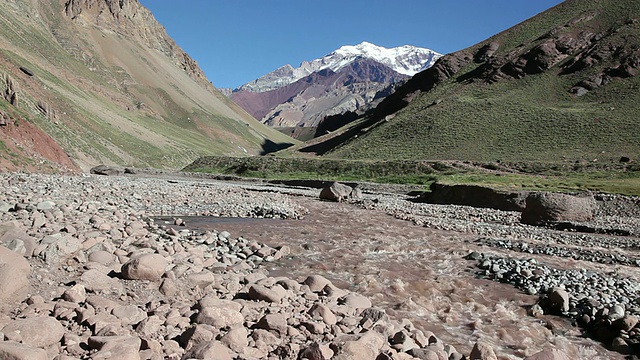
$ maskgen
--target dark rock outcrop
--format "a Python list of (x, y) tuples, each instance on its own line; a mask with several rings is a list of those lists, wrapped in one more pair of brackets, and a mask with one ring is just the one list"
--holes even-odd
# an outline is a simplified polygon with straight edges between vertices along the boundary
[(31, 77), (32, 76), (34, 76), (34, 72), (31, 70), (23, 66), (19, 67), (19, 69), (25, 74)]
[(6, 126), (10, 124), (11, 123), (11, 119), (9, 115), (4, 112), (0, 110), (0, 126)]
[(525, 207), (525, 201), (529, 193), (526, 191), (517, 191), (513, 192), (498, 190), (492, 188), (476, 185), (450, 185), (438, 183), (433, 183), (430, 187), (431, 191), (423, 194), (415, 201), (437, 204), (444, 204), (463, 205), (481, 208), (489, 208), (507, 211), (523, 211)]
[(529, 194), (526, 199), (526, 207), (522, 213), (521, 220), (522, 223), (533, 225), (545, 225), (560, 222), (583, 222), (591, 220), (597, 208), (597, 204), (595, 200), (592, 196), (576, 196), (558, 193), (542, 193), (538, 192)]
[(17, 86), (12, 78), (12, 77), (7, 74), (4, 79), (5, 81), (5, 88), (3, 92), (3, 98), (13, 106), (17, 106), (18, 104)]
[(99, 165), (90, 169), (90, 173), (92, 174), (109, 176), (113, 176), (122, 175), (124, 171), (121, 169), (117, 167), (105, 165)]

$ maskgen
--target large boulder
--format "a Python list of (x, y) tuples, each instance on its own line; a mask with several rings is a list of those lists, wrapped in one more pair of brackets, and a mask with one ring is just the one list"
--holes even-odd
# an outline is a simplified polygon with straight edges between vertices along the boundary
[(160, 279), (164, 273), (167, 266), (167, 261), (161, 254), (144, 254), (125, 263), (122, 267), (122, 274), (125, 279), (134, 280), (145, 280), (156, 281)]
[(474, 346), (471, 353), (469, 357), (470, 360), (497, 360), (497, 357), (494, 351), (492, 346), (486, 343), (482, 342), (477, 342)]
[(109, 176), (113, 176), (122, 175), (124, 172), (124, 170), (120, 168), (112, 166), (104, 165), (99, 165), (90, 169), (90, 173), (92, 174)]
[(340, 202), (349, 198), (358, 199), (362, 197), (362, 193), (360, 189), (356, 188), (355, 189), (347, 185), (336, 182), (334, 182), (329, 186), (323, 188), (320, 193), (319, 198), (325, 200)]
[(96, 359), (99, 358), (104, 358), (127, 360), (140, 360), (139, 352), (141, 345), (141, 339), (137, 337), (127, 336), (91, 336), (87, 341), (89, 348), (98, 350), (98, 352), (94, 353), (92, 358)]
[(558, 287), (554, 287), (551, 291), (548, 296), (543, 302), (543, 307), (552, 311), (556, 313), (564, 313), (569, 311), (570, 307), (570, 298), (569, 293), (565, 290)]
[(0, 307), (6, 307), (13, 303), (24, 300), (27, 296), (30, 286), (29, 280), (30, 266), (27, 260), (20, 254), (12, 251), (3, 246), (0, 246)]
[(551, 223), (564, 222), (584, 222), (592, 219), (597, 208), (597, 204), (595, 200), (592, 196), (576, 196), (558, 193), (540, 192), (529, 194), (526, 199), (526, 205), (521, 217), (521, 222), (526, 224), (535, 225), (543, 225)]
[(48, 355), (46, 350), (11, 341), (0, 341), (0, 359), (13, 360), (45, 360), (49, 359)]
[(465, 205), (480, 208), (489, 208), (507, 211), (524, 211), (526, 199), (529, 194), (527, 191), (505, 191), (477, 185), (460, 184), (456, 185), (443, 184), (435, 182), (430, 187), (430, 192), (426, 192), (415, 201), (437, 204)]
[(23, 319), (17, 319), (10, 322), (2, 328), (2, 332), (8, 338), (15, 341), (19, 341), (26, 345), (41, 348), (45, 348), (59, 342), (65, 333), (65, 329), (59, 321), (52, 317), (44, 316), (46, 317), (39, 317)]

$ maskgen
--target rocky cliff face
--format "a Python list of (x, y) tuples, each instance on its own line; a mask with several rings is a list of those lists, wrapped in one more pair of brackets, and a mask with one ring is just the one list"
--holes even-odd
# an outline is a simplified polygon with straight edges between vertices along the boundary
[(176, 44), (174, 40), (169, 37), (165, 29), (155, 18), (149, 10), (144, 7), (136, 0), (66, 0), (64, 7), (65, 14), (79, 24), (92, 25), (102, 28), (141, 42), (141, 43), (166, 55), (179, 67), (200, 84), (212, 88), (211, 84), (195, 60), (194, 60)]

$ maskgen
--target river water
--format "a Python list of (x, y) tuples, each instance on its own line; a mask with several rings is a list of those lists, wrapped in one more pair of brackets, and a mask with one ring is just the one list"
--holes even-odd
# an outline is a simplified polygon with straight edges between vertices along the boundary
[(478, 278), (473, 263), (462, 258), (471, 251), (489, 251), (474, 244), (475, 235), (433, 230), (400, 220), (378, 211), (361, 209), (353, 205), (330, 203), (302, 197), (291, 198), (311, 211), (303, 220), (232, 219), (208, 217), (183, 217), (189, 229), (228, 231), (235, 237), (241, 236), (275, 246), (288, 245), (292, 251), (292, 256), (268, 265), (272, 276), (282, 275), (301, 280), (312, 274), (320, 274), (332, 280), (335, 285), (370, 296), (375, 306), (384, 308), (391, 317), (410, 319), (418, 328), (432, 332), (443, 341), (456, 347), (460, 352), (469, 354), (476, 341), (481, 340), (492, 344), (500, 359), (520, 359), (547, 348), (561, 348), (571, 359), (623, 359), (622, 355), (606, 350), (598, 343), (584, 337), (564, 319), (557, 317), (534, 318), (527, 315), (527, 308), (535, 303), (538, 297), (527, 295), (509, 285)]

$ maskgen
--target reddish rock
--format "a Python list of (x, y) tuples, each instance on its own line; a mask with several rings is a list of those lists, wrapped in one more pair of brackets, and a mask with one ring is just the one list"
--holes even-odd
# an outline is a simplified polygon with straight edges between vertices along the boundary
[(205, 307), (195, 316), (195, 322), (201, 324), (206, 324), (214, 326), (216, 328), (222, 328), (242, 324), (244, 321), (244, 316), (238, 311), (229, 308), (219, 307)]
[(136, 337), (124, 336), (93, 336), (88, 339), (88, 344), (90, 348), (100, 350), (92, 356), (95, 358), (109, 358), (123, 360), (140, 360), (139, 352), (141, 345), (141, 339)]
[(23, 344), (10, 341), (0, 341), (0, 359), (9, 360), (48, 360), (49, 358), (46, 351), (42, 349), (37, 348)]
[(474, 346), (470, 355), (470, 360), (498, 360), (496, 355), (491, 345), (481, 342), (477, 342)]
[(52, 317), (36, 317), (34, 318), (20, 319), (12, 321), (2, 328), (1, 332), (5, 334), (5, 337), (18, 341), (30, 346), (43, 348), (58, 343), (63, 337), (65, 330), (59, 321)]
[(305, 285), (309, 286), (310, 290), (314, 292), (320, 292), (328, 285), (332, 283), (329, 280), (324, 277), (320, 275), (311, 275), (306, 278), (304, 282)]
[(167, 266), (167, 261), (162, 255), (156, 254), (145, 254), (130, 260), (122, 266), (122, 274), (125, 279), (134, 280), (141, 280), (158, 281), (164, 273)]
[(28, 277), (31, 269), (29, 263), (23, 256), (0, 245), (0, 307), (5, 307), (13, 303), (24, 300), (26, 298), (30, 288), (30, 285)]
[(549, 350), (544, 350), (540, 352), (526, 358), (526, 360), (570, 360), (570, 358), (563, 352), (557, 349), (547, 349)]

